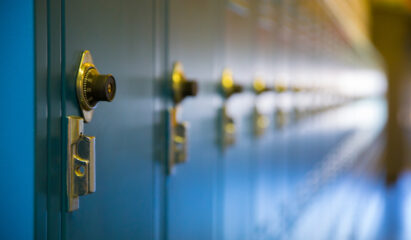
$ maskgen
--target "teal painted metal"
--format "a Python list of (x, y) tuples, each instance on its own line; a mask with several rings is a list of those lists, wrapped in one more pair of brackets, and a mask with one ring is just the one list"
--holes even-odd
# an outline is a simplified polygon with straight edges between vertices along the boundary
[(63, 80), (62, 79), (64, 69), (62, 63), (64, 63), (62, 45), (64, 38), (62, 27), (64, 23), (64, 15), (62, 15), (62, 1), (47, 1), (47, 59), (48, 63), (47, 68), (47, 120), (48, 124), (47, 133), (47, 213), (47, 239), (62, 239), (62, 195), (65, 188), (62, 175), (64, 163), (64, 151), (63, 118), (64, 114), (63, 110), (64, 102), (62, 99)]
[[(111, 103), (101, 103), (94, 112), (93, 120), (85, 125), (86, 134), (96, 137), (96, 174), (97, 192), (80, 199), (80, 210), (70, 213), (63, 212), (63, 239), (154, 239), (154, 160), (153, 132), (154, 114), (154, 32), (153, 1), (146, 1), (110, 1), (102, 4), (98, 1), (65, 1), (63, 7), (64, 19), (62, 55), (63, 63), (63, 116), (72, 115), (80, 115), (75, 90), (75, 78), (81, 52), (86, 49), (90, 51), (99, 71), (113, 74), (117, 82), (116, 99)], [(67, 126), (63, 126), (63, 140)]]
[[(166, 239), (174, 240), (181, 239), (214, 239), (216, 235), (216, 227), (217, 209), (215, 208), (217, 187), (216, 177), (220, 156), (219, 147), (216, 140), (218, 136), (216, 123), (219, 114), (218, 110), (221, 99), (216, 90), (222, 70), (221, 61), (223, 55), (221, 51), (222, 43), (221, 33), (223, 26), (219, 24), (223, 17), (224, 1), (201, 1), (180, 0), (176, 1), (169, 1), (168, 30), (168, 49), (167, 66), (170, 72), (174, 62), (179, 61), (183, 64), (186, 77), (197, 80), (199, 85), (199, 96), (185, 99), (181, 107), (181, 121), (189, 122), (188, 135), (188, 157), (187, 162), (176, 166), (174, 175), (168, 176), (167, 182), (166, 229)], [(212, 105), (211, 102), (218, 102)]]
[(35, 134), (34, 127), (35, 123), (34, 86), (34, 25), (33, 21), (34, 5), (32, 0), (20, 0), (18, 1), (1, 1), (0, 6), (0, 50), (1, 54), (0, 63), (0, 69), (2, 73), (1, 87), (3, 91), (0, 95), (0, 100), (2, 112), (0, 123), (1, 140), (0, 140), (2, 173), (0, 175), (0, 187), (2, 191), (2, 196), (0, 202), (0, 239), (28, 239), (33, 238), (34, 230), (34, 164), (35, 148), (34, 144)]
[(34, 36), (35, 46), (35, 102), (35, 183), (34, 208), (35, 212), (34, 221), (35, 219), (34, 236), (35, 239), (45, 239), (47, 235), (47, 180), (48, 144), (48, 121), (47, 86), (48, 82), (47, 61), (47, 50), (48, 46), (47, 27), (47, 5), (46, 0), (36, 0), (34, 3), (34, 20), (35, 34)]
[[(253, 144), (255, 140), (252, 134), (252, 125), (250, 120), (253, 110), (254, 96), (249, 92), (245, 92), (229, 99), (229, 110), (234, 119), (237, 128), (236, 139), (236, 143), (227, 150), (221, 161), (223, 161), (223, 193), (221, 201), (223, 202), (222, 239), (251, 239), (253, 220), (254, 183), (253, 168), (255, 167), (257, 158)], [(256, 28), (255, 1), (249, 1), (243, 11), (239, 11), (231, 5), (234, 3), (227, 3), (225, 10), (225, 17), (226, 21), (225, 30), (225, 66), (230, 68), (233, 72), (235, 81), (247, 88), (251, 86), (255, 75), (254, 51), (256, 46), (255, 32)]]
[[(36, 131), (36, 239), (271, 239), (282, 238), (291, 232), (297, 235), (302, 233), (292, 229), (299, 216), (292, 215), (297, 186), (305, 181), (305, 176), (315, 169), (327, 155), (329, 149), (333, 149), (350, 133), (350, 129), (326, 132), (315, 119), (299, 125), (278, 129), (274, 126), (275, 116), (273, 112), (267, 112), (272, 123), (264, 136), (257, 138), (252, 134), (252, 114), (256, 96), (249, 91), (233, 97), (228, 101), (228, 110), (235, 120), (237, 131), (235, 144), (222, 151), (218, 120), (223, 100), (217, 90), (223, 68), (228, 67), (233, 70), (235, 80), (246, 87), (251, 86), (256, 73), (262, 70), (271, 71), (266, 74), (274, 77), (281, 66), (292, 65), (283, 54), (277, 33), (261, 28), (258, 16), (259, 3), (269, 1), (244, 1), (245, 6), (240, 6), (233, 1), (212, 0), (208, 1), (177, 0), (107, 1), (103, 3), (95, 0), (48, 1), (36, 0)], [(97, 192), (80, 199), (80, 210), (69, 214), (64, 209), (65, 189), (64, 175), (66, 127), (64, 117), (70, 115), (80, 115), (75, 89), (75, 77), (81, 53), (85, 49), (90, 50), (97, 68), (104, 73), (111, 73), (116, 77), (118, 90), (114, 103), (100, 103), (91, 122), (85, 125), (86, 135), (96, 136), (97, 166)], [(173, 175), (165, 176), (166, 148), (166, 132), (164, 112), (171, 104), (170, 94), (167, 89), (171, 68), (175, 61), (182, 61), (186, 75), (199, 81), (200, 94), (183, 102), (181, 120), (189, 122), (188, 137), (188, 162), (177, 166)], [(280, 69), (291, 74), (291, 69)], [(307, 131), (307, 126), (316, 130)]]

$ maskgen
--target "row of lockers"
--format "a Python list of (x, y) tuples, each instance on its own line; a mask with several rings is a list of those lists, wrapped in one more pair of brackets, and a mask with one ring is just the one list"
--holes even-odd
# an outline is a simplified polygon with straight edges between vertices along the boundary
[[(355, 232), (355, 226), (332, 226), (340, 212), (327, 211), (333, 209), (353, 209), (349, 198), (335, 200), (332, 186), (343, 186), (333, 190), (344, 191), (345, 183), (352, 181), (351, 170), (364, 163), (359, 157), (365, 152), (374, 152), (386, 118), (383, 96), (386, 87), (385, 77), (380, 63), (367, 39), (362, 16), (363, 9), (357, 5), (351, 27), (359, 31), (350, 32), (340, 21), (330, 1), (274, 0), (210, 0), (206, 1), (176, 0), (102, 1), (88, 0), (54, 1), (36, 0), (33, 6), (34, 62), (26, 63), (34, 68), (35, 84), (31, 89), (35, 97), (34, 132), (35, 149), (34, 180), (34, 238), (39, 239), (304, 239), (327, 239), (336, 231), (336, 238), (349, 234), (373, 238), (373, 232)], [(108, 103), (99, 103), (79, 136), (93, 136), (95, 141), (95, 186), (88, 195), (80, 196), (78, 208), (69, 208), (72, 188), (69, 172), (74, 145), (70, 145), (71, 129), (67, 119), (87, 120), (80, 101), (77, 82), (83, 51), (89, 49), (96, 67), (102, 73), (112, 73), (116, 82), (115, 99)], [(173, 93), (173, 72), (176, 62), (182, 63), (181, 76), (186, 80), (197, 80), (197, 95), (177, 102)], [(363, 217), (358, 217), (359, 224), (367, 224), (371, 230), (377, 223), (370, 223), (369, 209), (365, 207)], [(244, 90), (233, 95), (225, 92), (237, 83)], [(5, 239), (16, 239), (11, 230), (4, 233)], [(185, 150), (179, 149), (181, 141), (180, 136), (185, 138)], [(341, 207), (326, 206), (329, 200)], [(17, 238), (28, 239), (22, 230)], [(80, 178), (85, 172), (73, 171)], [(173, 155), (173, 151), (185, 153)]]

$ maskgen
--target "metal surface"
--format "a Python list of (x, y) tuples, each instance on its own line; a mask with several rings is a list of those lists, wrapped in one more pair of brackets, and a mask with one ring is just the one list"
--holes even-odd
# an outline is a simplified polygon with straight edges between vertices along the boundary
[[(221, 180), (218, 181), (221, 186), (220, 194), (218, 194), (221, 205), (220, 212), (221, 224), (220, 239), (240, 239), (244, 240), (249, 239), (257, 239), (251, 234), (255, 228), (254, 202), (255, 200), (254, 193), (257, 189), (255, 172), (258, 165), (258, 157), (261, 151), (258, 151), (258, 146), (251, 129), (253, 108), (255, 95), (248, 90), (240, 94), (233, 94), (227, 101), (227, 111), (229, 116), (233, 118), (236, 130), (235, 137), (235, 143), (224, 151), (221, 158)], [(256, 24), (258, 23), (256, 11), (259, 4), (257, 1), (229, 1), (224, 10), (225, 21), (224, 50), (225, 59), (223, 66), (229, 67), (232, 72), (235, 83), (248, 88), (252, 87), (253, 81), (255, 77), (259, 72), (256, 68), (260, 66), (259, 52), (255, 51), (257, 47), (257, 28)], [(271, 53), (270, 51), (272, 43), (265, 45), (265, 52), (269, 54), (264, 62), (269, 64)], [(270, 144), (268, 139), (258, 139), (260, 144)], [(261, 70), (269, 71), (271, 67), (267, 67)], [(239, 7), (239, 3), (247, 2)], [(276, 146), (272, 142), (270, 146)], [(267, 78), (263, 74), (262, 77)]]
[(189, 130), (187, 134), (189, 141), (187, 148), (189, 154), (187, 163), (178, 166), (175, 174), (167, 178), (166, 199), (166, 226), (165, 239), (173, 240), (188, 239), (204, 240), (217, 239), (218, 215), (217, 209), (216, 176), (219, 170), (218, 165), (222, 164), (219, 147), (216, 143), (218, 135), (216, 131), (218, 110), (221, 105), (221, 98), (216, 90), (221, 77), (223, 56), (221, 39), (224, 20), (221, 11), (225, 5), (225, 1), (216, 0), (204, 1), (179, 0), (175, 1), (168, 1), (167, 25), (169, 25), (167, 43), (167, 54), (168, 73), (172, 71), (171, 66), (177, 60), (183, 63), (185, 74), (189, 77), (195, 77), (198, 82), (200, 92), (195, 98), (187, 99), (181, 103), (180, 119), (189, 123)]
[(74, 116), (67, 117), (68, 128), (67, 151), (67, 192), (68, 202), (67, 210), (71, 212), (79, 209), (79, 197), (95, 192), (96, 188), (95, 167), (95, 137), (84, 136), (84, 126), (82, 118)]
[[(3, 91), (0, 96), (1, 115), (0, 124), (0, 145), (1, 153), (0, 160), (2, 167), (2, 172), (0, 176), (0, 187), (3, 192), (0, 199), (0, 240), (19, 240), (32, 239), (37, 230), (38, 226), (44, 224), (44, 219), (39, 220), (35, 214), (39, 205), (43, 204), (42, 199), (37, 198), (42, 194), (44, 197), (44, 192), (38, 193), (39, 187), (44, 181), (38, 181), (36, 173), (40, 171), (46, 171), (47, 167), (43, 165), (39, 169), (37, 165), (39, 148), (46, 147), (46, 143), (39, 145), (37, 141), (39, 136), (38, 130), (43, 134), (44, 132), (37, 128), (39, 112), (40, 111), (34, 103), (34, 99), (46, 97), (47, 93), (37, 94), (35, 90), (44, 91), (46, 87), (37, 88), (37, 64), (36, 60), (37, 54), (34, 44), (34, 38), (36, 31), (34, 17), (35, 2), (30, 0), (19, 0), (15, 1), (2, 1), (0, 9), (0, 50), (1, 54), (0, 67), (2, 74), (1, 86)], [(48, 105), (44, 104), (40, 107), (42, 111)], [(42, 155), (41, 161), (46, 160), (47, 156)]]

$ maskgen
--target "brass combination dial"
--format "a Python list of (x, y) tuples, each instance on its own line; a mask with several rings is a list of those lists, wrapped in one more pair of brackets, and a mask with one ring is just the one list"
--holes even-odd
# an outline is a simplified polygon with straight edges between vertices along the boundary
[(115, 78), (110, 74), (104, 75), (98, 73), (97, 69), (91, 67), (87, 72), (84, 79), (83, 84), (83, 92), (85, 100), (85, 104), (87, 108), (91, 109), (95, 107), (99, 101), (106, 101), (111, 102), (114, 98), (116, 89)]
[(226, 99), (230, 98), (232, 95), (243, 92), (243, 86), (238, 84), (234, 82), (233, 77), (233, 75), (230, 69), (224, 69), (222, 76), (221, 82), (221, 86), (223, 97)]
[(174, 65), (172, 76), (172, 88), (174, 104), (178, 104), (182, 102), (186, 97), (192, 96), (196, 96), (198, 91), (198, 85), (196, 81), (194, 80), (190, 80), (186, 78), (184, 73), (182, 64), (180, 62), (176, 62)]
[(83, 52), (81, 61), (80, 66), (78, 71), (76, 89), (77, 87), (77, 95), (80, 106), (82, 110), (85, 122), (90, 122), (92, 118), (93, 112), (99, 101), (104, 101), (110, 102), (114, 99), (116, 91), (116, 82), (114, 77), (110, 74), (100, 74), (97, 69), (93, 63), (92, 58), (90, 52), (86, 50)]

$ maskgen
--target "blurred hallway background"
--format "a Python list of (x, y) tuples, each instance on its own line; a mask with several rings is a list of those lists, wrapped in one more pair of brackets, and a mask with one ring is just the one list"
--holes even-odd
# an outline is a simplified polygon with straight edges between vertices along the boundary
[[(335, 16), (346, 29), (355, 49), (362, 53), (361, 56), (366, 56), (371, 44), (377, 50), (368, 57), (379, 60), (380, 66), (386, 74), (387, 83), (386, 100), (363, 101), (346, 109), (342, 115), (332, 115), (346, 124), (344, 116), (355, 121), (341, 141), (336, 141), (335, 149), (307, 174), (305, 179), (291, 192), (288, 185), (284, 188), (290, 191), (284, 213), (286, 219), (291, 219), (283, 225), (284, 231), (280, 239), (410, 239), (410, 211), (411, 207), (410, 196), (410, 127), (411, 113), (410, 108), (411, 56), (411, 1), (374, 0), (376, 1), (328, 1), (335, 12)], [(294, 171), (289, 169), (291, 182), (300, 176), (292, 177)], [(370, 42), (361, 37), (361, 33), (366, 33)], [(327, 122), (338, 122), (327, 118)], [(373, 108), (374, 113), (367, 111)], [(322, 141), (316, 138), (315, 142)], [(287, 156), (293, 159), (299, 158)]]

